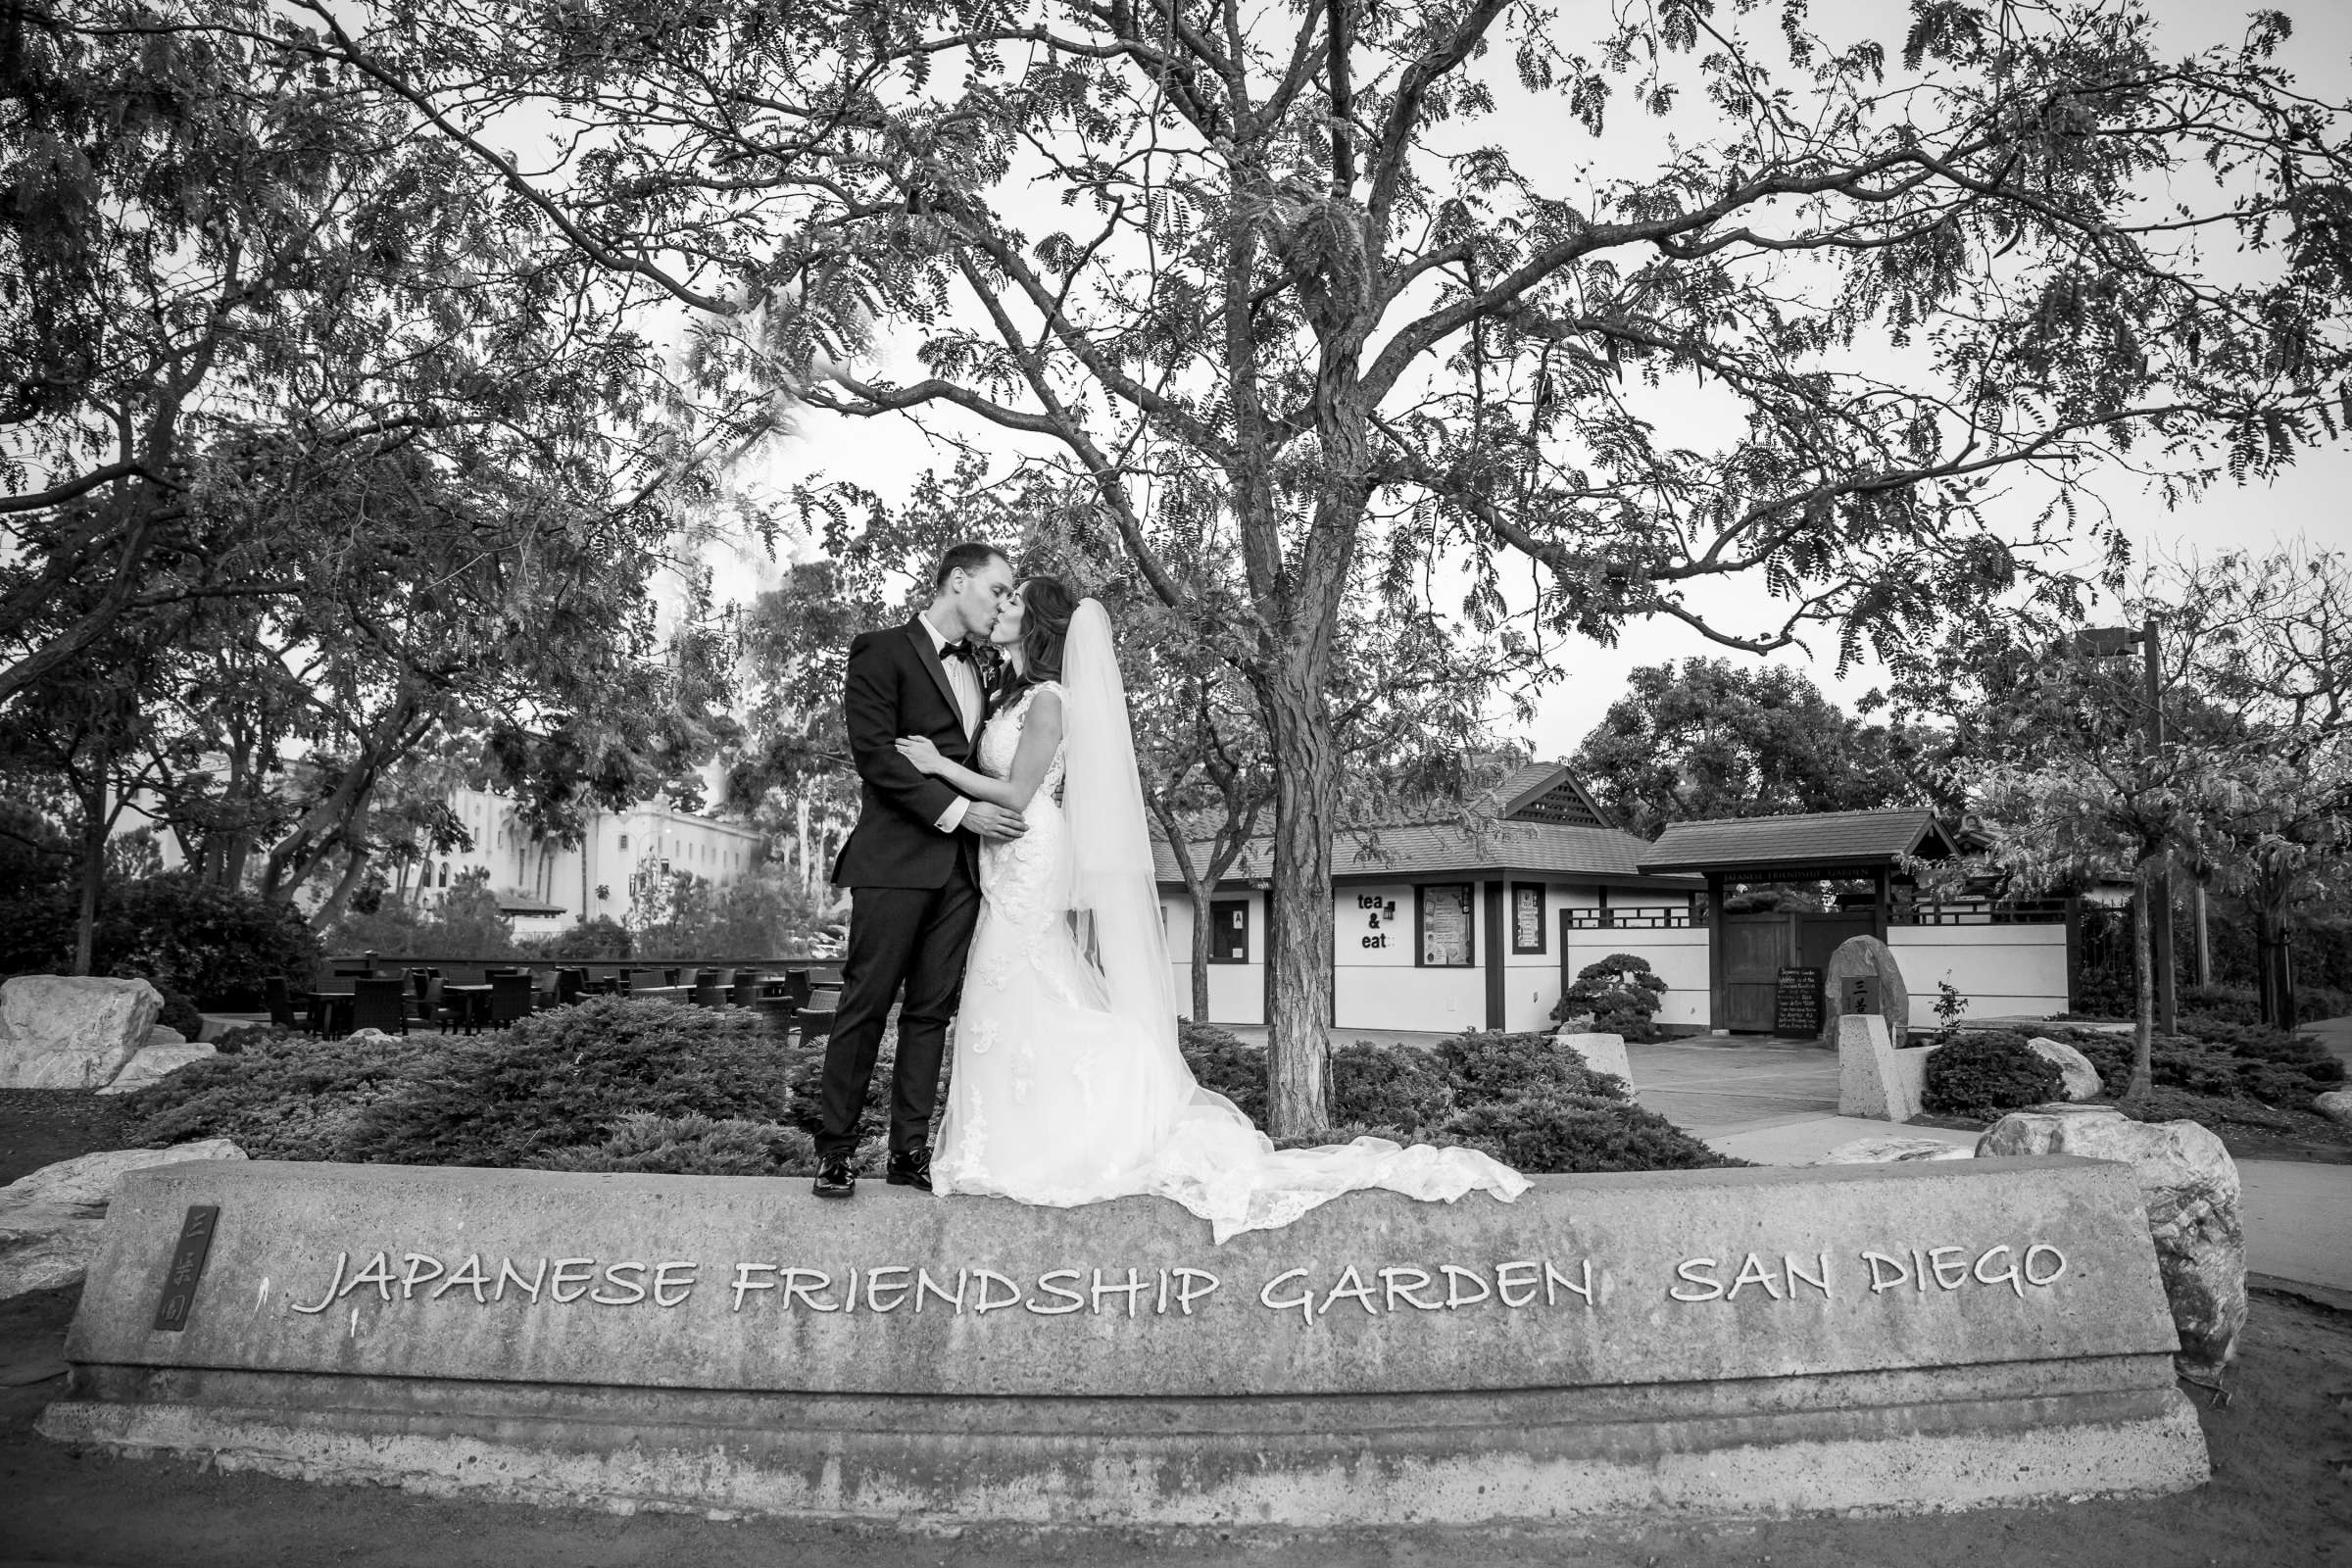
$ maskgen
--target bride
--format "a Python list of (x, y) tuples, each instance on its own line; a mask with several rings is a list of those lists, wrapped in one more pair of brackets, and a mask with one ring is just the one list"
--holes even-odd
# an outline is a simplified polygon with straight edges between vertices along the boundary
[(1215, 1242), (1244, 1231), (1281, 1226), (1344, 1192), (1377, 1187), (1448, 1202), (1481, 1188), (1507, 1201), (1526, 1189), (1528, 1180), (1478, 1152), (1360, 1138), (1346, 1146), (1279, 1152), (1231, 1102), (1198, 1085), (1177, 1048), (1174, 975), (1167, 956), (1125, 699), (1106, 612), (1050, 576), (1026, 580), (991, 636), (1006, 658), (1007, 677), (978, 745), (979, 772), (949, 762), (919, 736), (895, 743), (915, 766), (966, 794), (1024, 813), (1025, 834), (981, 845), (981, 909), (961, 992), (948, 1102), (931, 1171), (935, 1192), (1000, 1195), (1029, 1203), (1064, 1206), (1146, 1193), (1165, 1196), (1210, 1221)]

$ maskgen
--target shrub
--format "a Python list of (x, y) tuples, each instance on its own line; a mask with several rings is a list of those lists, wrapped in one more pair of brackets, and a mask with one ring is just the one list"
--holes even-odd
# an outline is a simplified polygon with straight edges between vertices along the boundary
[(576, 1171), (700, 1175), (771, 1176), (814, 1173), (815, 1146), (807, 1131), (773, 1122), (733, 1118), (717, 1119), (694, 1113), (673, 1117), (634, 1111), (622, 1118), (601, 1143), (554, 1150), (529, 1161), (536, 1168)]
[(1631, 955), (1615, 954), (1582, 968), (1550, 1014), (1557, 1023), (1590, 1013), (1594, 1031), (1620, 1034), (1627, 1041), (1651, 1041), (1660, 1037), (1652, 1019), (1667, 984), (1651, 971), (1645, 959)]
[(1385, 1047), (1358, 1042), (1334, 1049), (1329, 1059), (1330, 1120), (1339, 1125), (1400, 1129), (1407, 1134), (1420, 1134), (1445, 1121), (1454, 1110), (1454, 1097), (1446, 1063), (1436, 1054), (1401, 1045)]
[(2058, 1067), (2032, 1052), (2023, 1035), (2001, 1029), (1966, 1032), (1927, 1056), (1922, 1102), (1924, 1109), (1936, 1114), (1991, 1119), (2017, 1108), (2063, 1099), (2063, 1079)]
[(1446, 1066), (1456, 1105), (1463, 1109), (1548, 1093), (1624, 1100), (1626, 1087), (1612, 1075), (1593, 1073), (1581, 1059), (1562, 1050), (1548, 1033), (1465, 1032), (1441, 1042), (1434, 1052)]
[(434, 1074), (407, 1082), (363, 1112), (352, 1128), (349, 1157), (386, 1163), (511, 1166), (526, 1164), (559, 1149), (600, 1145), (631, 1113), (785, 1122), (794, 1108), (786, 1065), (761, 1018), (750, 1011), (691, 1007), (661, 1001), (597, 998), (522, 1018), (502, 1034), (458, 1048)]
[(1745, 1163), (1717, 1152), (1659, 1115), (1622, 1099), (1598, 1095), (1556, 1092), (1548, 1089), (1517, 1099), (1489, 1101), (1461, 1110), (1439, 1130), (1437, 1142), (1476, 1147), (1522, 1173), (1535, 1174), (1732, 1167)]
[(1212, 1025), (1180, 1018), (1178, 1028), (1180, 1050), (1198, 1082), (1234, 1102), (1251, 1121), (1262, 1128), (1267, 1124), (1268, 1090), (1266, 1053)]
[(141, 1146), (154, 1147), (212, 1137), (229, 1137), (252, 1157), (296, 1160), (351, 1160), (348, 1134), (360, 1114), (409, 1081), (443, 1071), (460, 1045), (453, 1039), (417, 1036), (316, 1042), (299, 1033), (251, 1026), (228, 1032), (216, 1046), (222, 1054), (198, 1061), (125, 1098), (129, 1135)]
[[(2279, 1106), (2307, 1108), (2312, 1098), (2330, 1084), (2341, 1080), (2342, 1064), (2311, 1042), (2267, 1031), (2254, 1031), (2258, 1044), (2268, 1042), (2283, 1054), (2278, 1060), (2245, 1053), (2245, 1049), (2180, 1036), (2157, 1036), (2151, 1046), (2151, 1085), (2200, 1094), (2254, 1100)], [(2107, 1095), (2120, 1098), (2128, 1089), (2132, 1048), (2131, 1036), (2083, 1030), (2066, 1031), (2063, 1037), (2079, 1048), (2099, 1071)]]
[(195, 1004), (185, 995), (166, 987), (158, 987), (164, 1003), (157, 1021), (159, 1025), (174, 1029), (190, 1042), (201, 1040), (204, 1023), (202, 1015)]
[(633, 937), (626, 927), (611, 916), (598, 915), (551, 936), (522, 940), (516, 945), (529, 956), (553, 959), (604, 962), (626, 960), (633, 956)]
[[(108, 884), (102, 891), (93, 940), (93, 973), (141, 978), (189, 998), (198, 1006), (242, 1009), (260, 1005), (266, 978), (280, 973), (307, 982), (320, 956), (319, 943), (294, 908), (242, 891), (204, 884), (181, 872)], [(56, 889), (0, 905), (0, 972), (64, 972), (71, 964), (79, 895), (73, 889)]]

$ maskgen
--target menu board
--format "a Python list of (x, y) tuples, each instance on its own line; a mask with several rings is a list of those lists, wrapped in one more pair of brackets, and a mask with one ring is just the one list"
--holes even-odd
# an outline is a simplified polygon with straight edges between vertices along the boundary
[(1777, 973), (1774, 1032), (1785, 1038), (1817, 1038), (1824, 1029), (1823, 970), (1816, 967), (1782, 967)]
[(1544, 889), (1539, 886), (1514, 886), (1513, 891), (1513, 909), (1514, 951), (1521, 954), (1536, 954), (1544, 952)]
[(1464, 884), (1424, 886), (1420, 890), (1422, 919), (1422, 963), (1426, 966), (1466, 966), (1472, 963), (1471, 886)]

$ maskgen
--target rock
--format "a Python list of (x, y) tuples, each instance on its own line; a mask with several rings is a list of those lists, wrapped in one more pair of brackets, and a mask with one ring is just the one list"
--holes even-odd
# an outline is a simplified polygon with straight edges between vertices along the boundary
[(1904, 1122), (1920, 1113), (1926, 1060), (1935, 1048), (1902, 1051), (1892, 1048), (1885, 1019), (1873, 1014), (1838, 1018), (1838, 1045), (1839, 1071), (1838, 1115)]
[(1990, 1128), (1977, 1144), (1978, 1156), (2069, 1154), (2132, 1164), (2144, 1198), (2159, 1267), (2181, 1345), (2178, 1360), (2184, 1370), (2214, 1375), (2231, 1359), (2248, 1311), (2238, 1171), (2219, 1137), (2195, 1122), (2138, 1123), (2106, 1106), (2051, 1105), (2010, 1114)]
[(150, 1028), (145, 1044), (148, 1047), (188, 1044), (187, 1037), (172, 1027), (159, 1024)]
[(245, 1159), (244, 1152), (228, 1139), (210, 1139), (158, 1150), (109, 1150), (42, 1167), (0, 1190), (0, 1301), (33, 1292), (78, 1285), (95, 1251), (116, 1182), (130, 1170), (201, 1159)]
[(1594, 1072), (1614, 1075), (1631, 1088), (1630, 1064), (1623, 1037), (1616, 1033), (1573, 1032), (1563, 1029), (1554, 1038), (1560, 1047), (1576, 1054), (1587, 1067)]
[(1973, 1158), (1971, 1147), (1923, 1138), (1886, 1136), (1858, 1139), (1834, 1149), (1814, 1163), (1824, 1165), (1857, 1163), (1901, 1162)]
[(170, 1073), (198, 1061), (214, 1058), (220, 1054), (214, 1046), (182, 1042), (175, 1044), (150, 1044), (134, 1055), (113, 1082), (97, 1091), (102, 1096), (122, 1095), (146, 1087)]
[(2030, 1050), (2058, 1068), (2062, 1077), (2065, 1099), (2070, 1102), (2081, 1102), (2095, 1099), (2103, 1090), (2101, 1077), (2096, 1068), (2081, 1051), (2071, 1045), (2035, 1036), (2027, 1042)]
[(0, 985), (0, 1088), (96, 1089), (112, 1081), (148, 1038), (163, 1005), (161, 995), (146, 980), (21, 974)]
[(2339, 1090), (2322, 1094), (2316, 1098), (2316, 1107), (2320, 1112), (2340, 1123), (2352, 1125), (2352, 1091)]
[(1909, 996), (1901, 971), (1886, 944), (1873, 937), (1855, 936), (1838, 946), (1824, 970), (1825, 1041), (1838, 1040), (1838, 1021), (1847, 1010), (1846, 998), (1850, 980), (1867, 977), (1877, 980), (1878, 1015), (1885, 1019), (1891, 1045), (1900, 1049), (1908, 1031)]

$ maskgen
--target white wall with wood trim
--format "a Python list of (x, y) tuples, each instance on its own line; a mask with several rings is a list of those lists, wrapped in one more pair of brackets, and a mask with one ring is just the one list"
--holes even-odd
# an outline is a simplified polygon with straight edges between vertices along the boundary
[(2060, 923), (1890, 927), (1887, 941), (1910, 997), (1910, 1027), (1931, 1030), (1939, 1024), (1934, 1010), (1939, 997), (1938, 982), (1948, 982), (1970, 1004), (1964, 1017), (1975, 1019), (2009, 1016), (2046, 1017), (2069, 1009), (2067, 928)]

